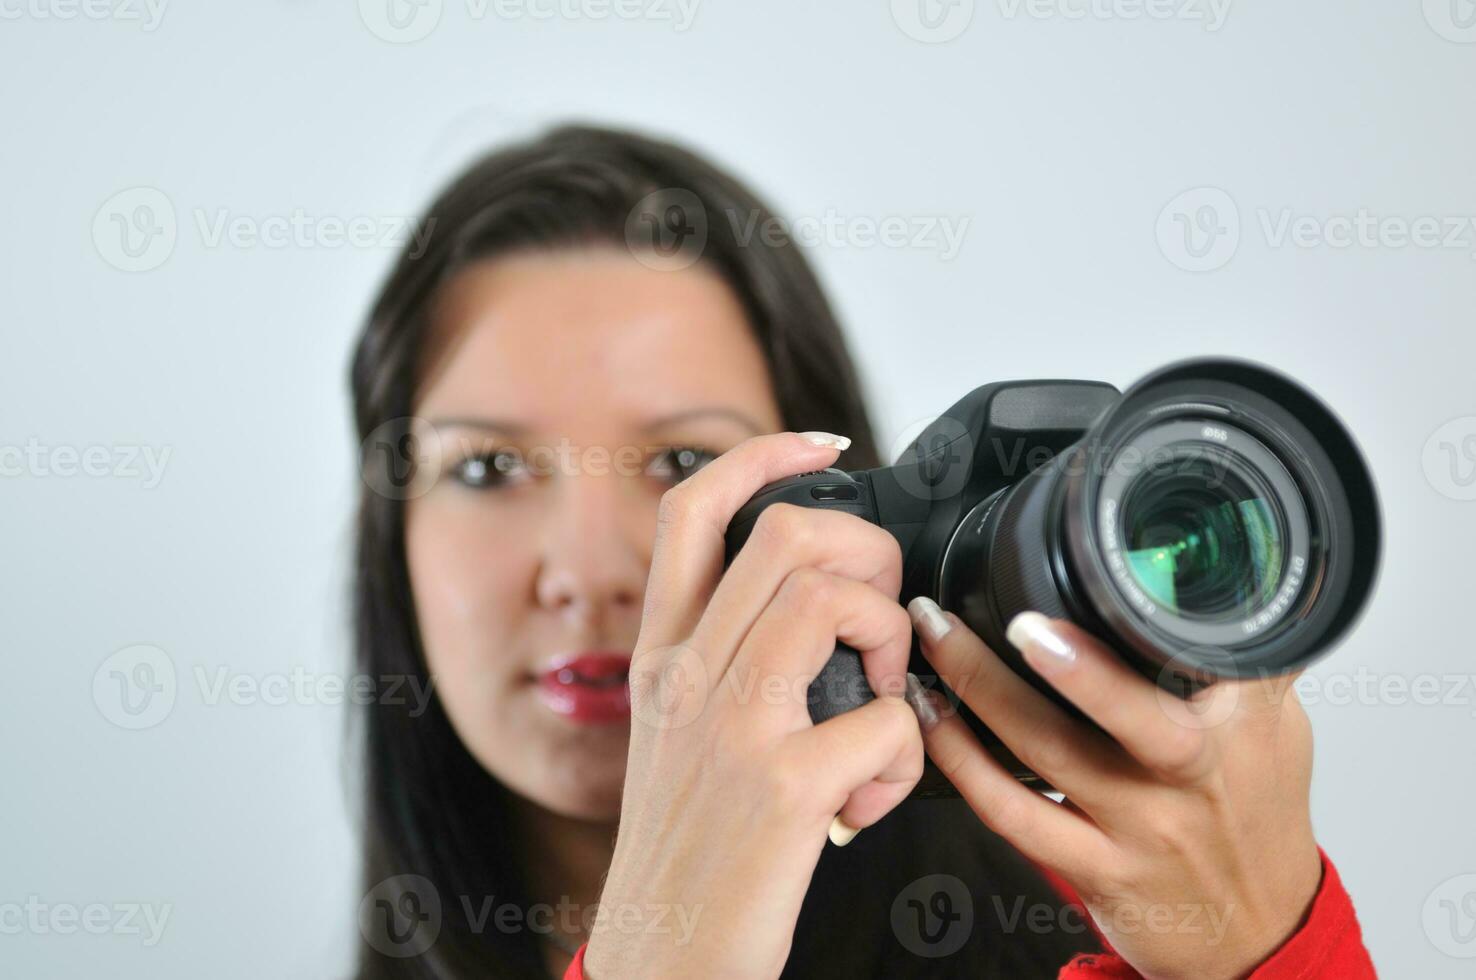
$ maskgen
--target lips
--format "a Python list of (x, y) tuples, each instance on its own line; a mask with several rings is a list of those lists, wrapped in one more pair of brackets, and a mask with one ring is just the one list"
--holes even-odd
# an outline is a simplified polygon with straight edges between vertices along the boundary
[(605, 724), (627, 720), (630, 716), (628, 682), (630, 654), (610, 651), (586, 651), (576, 654), (558, 658), (538, 676), (537, 688), (541, 699), (555, 713), (582, 724)]

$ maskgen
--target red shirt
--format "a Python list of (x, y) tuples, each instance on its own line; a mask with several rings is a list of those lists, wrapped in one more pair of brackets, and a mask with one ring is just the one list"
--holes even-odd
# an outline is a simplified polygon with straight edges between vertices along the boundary
[[(1299, 930), (1275, 953), (1250, 975), (1250, 980), (1309, 980), (1333, 976), (1339, 980), (1376, 980), (1376, 974), (1364, 943), (1351, 899), (1326, 854), (1319, 849), (1322, 859), (1323, 877), (1307, 918)], [(1057, 980), (1141, 980), (1140, 975), (1103, 942), (1104, 953), (1078, 955), (1061, 969)], [(564, 980), (586, 980), (582, 969), (585, 947), (581, 946), (564, 975)], [(1076, 893), (1058, 877), (1047, 872), (1046, 877), (1069, 904), (1081, 906)]]

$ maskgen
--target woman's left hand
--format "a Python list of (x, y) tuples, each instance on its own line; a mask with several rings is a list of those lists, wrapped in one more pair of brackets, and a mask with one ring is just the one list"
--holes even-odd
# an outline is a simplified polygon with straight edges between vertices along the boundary
[(1071, 623), (1026, 612), (1010, 624), (1009, 638), (1036, 672), (1104, 729), (1106, 735), (1054, 704), (1013, 671), (956, 617), (921, 597), (909, 605), (928, 659), (940, 676), (1017, 757), (1066, 796), (1062, 805), (1020, 783), (984, 750), (967, 726), (936, 692), (928, 692), (943, 717), (924, 734), (928, 753), (987, 825), (1036, 863), (1052, 869), (1074, 887), (1093, 919), (1119, 955), (1146, 977), (1246, 977), (1298, 930), (1321, 883), (1321, 858), (1311, 829), (1309, 803), (1312, 740), (1309, 722), (1292, 688), (1293, 675), (1237, 682), (1221, 681), (1184, 702), (1137, 673), (1099, 641)]

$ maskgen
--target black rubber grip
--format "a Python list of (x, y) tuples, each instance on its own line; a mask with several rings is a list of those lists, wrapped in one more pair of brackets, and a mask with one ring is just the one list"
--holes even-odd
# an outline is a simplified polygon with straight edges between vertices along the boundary
[(808, 708), (813, 723), (817, 725), (831, 718), (863, 705), (875, 698), (866, 677), (860, 654), (846, 644), (838, 643), (835, 651), (810, 686), (808, 692)]

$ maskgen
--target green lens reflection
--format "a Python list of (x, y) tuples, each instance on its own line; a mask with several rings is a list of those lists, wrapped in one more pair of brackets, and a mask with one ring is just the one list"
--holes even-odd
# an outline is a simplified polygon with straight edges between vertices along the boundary
[(1177, 468), (1170, 474), (1145, 476), (1129, 493), (1124, 509), (1124, 535), (1130, 571), (1138, 585), (1161, 607), (1179, 614), (1197, 617), (1245, 616), (1273, 598), (1281, 578), (1284, 553), (1283, 535), (1271, 502), (1244, 480), (1203, 460)]

